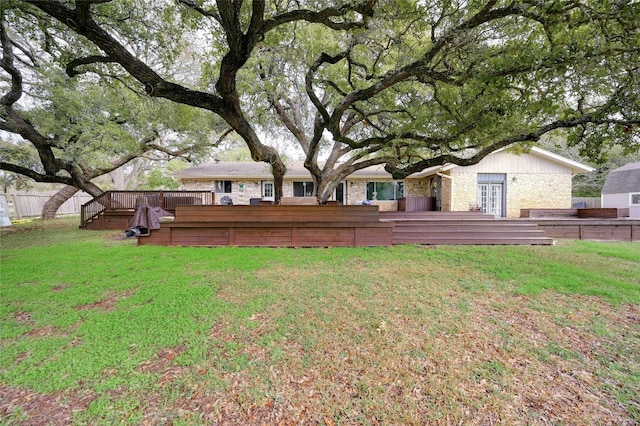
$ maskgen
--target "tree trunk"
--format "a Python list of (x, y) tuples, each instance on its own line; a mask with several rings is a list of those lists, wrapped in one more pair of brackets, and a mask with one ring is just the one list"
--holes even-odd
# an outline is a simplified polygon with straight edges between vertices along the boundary
[(114, 185), (114, 189), (117, 190), (125, 190), (125, 182), (124, 171), (122, 167), (120, 167), (108, 173)]
[(66, 186), (59, 191), (46, 201), (43, 207), (41, 215), (41, 220), (50, 220), (55, 219), (56, 213), (60, 206), (69, 199), (76, 193), (80, 190), (76, 187), (70, 186)]
[(278, 157), (278, 163), (273, 164), (272, 171), (274, 179), (274, 200), (278, 205), (283, 195), (283, 188), (284, 176), (286, 172), (286, 168), (280, 159)]

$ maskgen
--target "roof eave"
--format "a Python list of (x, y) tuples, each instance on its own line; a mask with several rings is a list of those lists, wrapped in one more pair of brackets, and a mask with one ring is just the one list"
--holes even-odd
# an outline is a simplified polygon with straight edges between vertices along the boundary
[(553, 153), (537, 147), (531, 147), (531, 151), (538, 155), (549, 159), (564, 165), (571, 169), (573, 174), (577, 174), (588, 173), (595, 171), (596, 169), (590, 166), (574, 161), (562, 156)]

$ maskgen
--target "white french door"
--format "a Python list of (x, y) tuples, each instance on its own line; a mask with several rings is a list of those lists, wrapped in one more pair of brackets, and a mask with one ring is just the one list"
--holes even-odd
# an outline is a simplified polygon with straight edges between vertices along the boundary
[(478, 184), (478, 207), (486, 214), (491, 214), (497, 217), (503, 216), (503, 208), (502, 204), (503, 196), (503, 183), (484, 183), (482, 184)]

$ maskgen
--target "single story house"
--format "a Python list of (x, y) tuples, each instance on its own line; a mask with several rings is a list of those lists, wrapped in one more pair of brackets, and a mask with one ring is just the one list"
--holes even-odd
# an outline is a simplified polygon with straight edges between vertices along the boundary
[(640, 162), (635, 162), (623, 166), (613, 170), (608, 174), (603, 187), (601, 197), (601, 204), (603, 208), (628, 208), (630, 218), (640, 218)]
[[(403, 180), (395, 180), (380, 165), (355, 172), (337, 187), (331, 199), (340, 203), (353, 205), (365, 202), (380, 206), (381, 211), (396, 211), (403, 201), (415, 198), (426, 199), (430, 202), (420, 204), (426, 209), (448, 211), (465, 211), (478, 208), (499, 217), (519, 217), (521, 208), (571, 208), (572, 178), (574, 174), (592, 172), (593, 168), (533, 146), (527, 153), (517, 154), (505, 149), (493, 153), (474, 166), (463, 167), (450, 164), (433, 167), (410, 176)], [(225, 162), (215, 161), (182, 170), (172, 175), (180, 181), (180, 190), (210, 190), (216, 193), (217, 204), (223, 196), (230, 197), (234, 204), (250, 204), (252, 199), (273, 200), (273, 180), (267, 164), (254, 162)], [(283, 194), (288, 197), (308, 197), (313, 191), (313, 183), (309, 173), (301, 162), (290, 165), (284, 181)]]

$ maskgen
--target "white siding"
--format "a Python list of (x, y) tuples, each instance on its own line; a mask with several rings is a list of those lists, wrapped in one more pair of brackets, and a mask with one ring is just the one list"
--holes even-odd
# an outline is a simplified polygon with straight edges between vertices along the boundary
[(630, 197), (628, 193), (620, 193), (616, 194), (602, 194), (602, 208), (626, 208), (630, 206)]
[(506, 152), (499, 152), (486, 157), (479, 163), (475, 165), (466, 167), (456, 168), (451, 171), (453, 174), (462, 172), (467, 173), (493, 173), (497, 172), (511, 174), (509, 173), (548, 174), (572, 174), (571, 169), (565, 166), (531, 154), (516, 155)]

